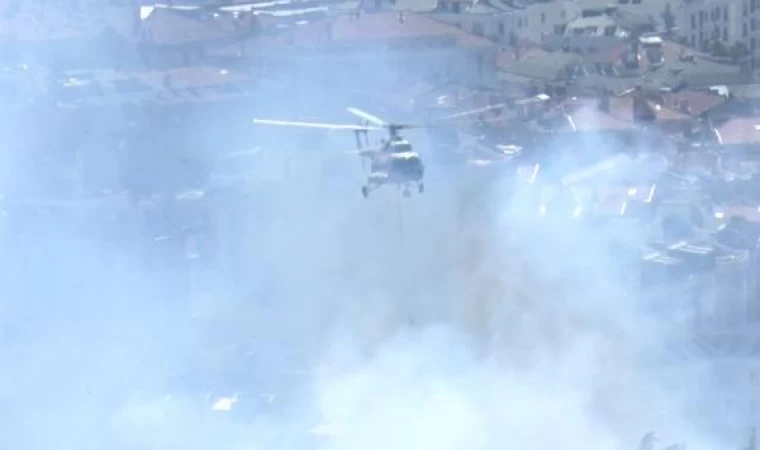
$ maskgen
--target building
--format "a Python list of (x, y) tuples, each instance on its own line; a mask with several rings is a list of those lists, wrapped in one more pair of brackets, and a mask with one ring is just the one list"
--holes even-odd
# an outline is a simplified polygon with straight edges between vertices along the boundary
[(286, 84), (303, 86), (305, 95), (313, 96), (335, 87), (338, 92), (357, 90), (367, 91), (366, 86), (382, 87), (387, 90), (404, 89), (420, 81), (441, 85), (452, 82), (468, 83), (473, 86), (487, 86), (496, 84), (496, 64), (499, 53), (498, 46), (486, 38), (469, 33), (452, 25), (446, 24), (420, 14), (398, 12), (378, 12), (374, 13), (349, 13), (317, 20), (279, 32), (268, 33), (246, 40), (242, 59), (237, 44), (230, 45), (229, 63), (244, 64), (261, 76)]
[(594, 8), (605, 7), (613, 5), (628, 12), (636, 14), (643, 17), (650, 17), (654, 19), (662, 30), (666, 30), (670, 26), (678, 25), (679, 13), (682, 7), (682, 0), (578, 0), (578, 4), (580, 8)]
[(578, 2), (562, 0), (564, 1), (546, 2), (536, 2), (514, 12), (514, 25), (516, 34), (521, 38), (533, 42), (543, 42), (545, 36), (560, 32), (568, 22), (576, 18), (580, 13), (581, 9)]
[[(744, 24), (748, 25), (747, 35), (748, 39), (745, 38), (744, 43), (747, 47), (751, 56), (750, 61), (750, 66), (753, 71), (758, 69), (760, 62), (760, 48), (757, 47), (760, 40), (760, 3), (756, 0), (745, 0), (742, 5), (742, 14), (744, 18)], [(741, 35), (745, 35), (743, 27)]]
[(150, 68), (167, 68), (204, 63), (210, 51), (220, 46), (239, 43), (259, 32), (259, 21), (254, 14), (246, 12), (227, 12), (214, 9), (178, 9), (161, 6), (140, 7), (139, 20), (134, 21), (133, 34), (138, 46), (143, 63)]
[(484, 37), (496, 43), (509, 46), (511, 40), (514, 40), (516, 22), (514, 13), (522, 8), (499, 1), (476, 2), (455, 0), (440, 0), (435, 10), (429, 13), (429, 17), (458, 27), (478, 36)]
[(719, 42), (727, 48), (738, 42), (747, 42), (754, 27), (754, 22), (749, 18), (747, 2), (742, 0), (684, 0), (680, 14), (678, 34), (686, 39), (690, 46), (704, 51), (709, 50), (715, 42)]
[[(630, 14), (649, 19), (658, 24), (658, 28), (666, 29), (665, 23), (672, 28), (676, 26), (681, 3), (677, 1), (649, 0), (581, 0), (529, 1), (489, 0), (483, 1), (441, 0), (434, 9), (424, 11), (437, 19), (460, 26), (465, 29), (477, 33), (482, 32), (484, 37), (492, 37), (505, 44), (512, 42), (511, 33), (520, 39), (532, 42), (543, 42), (546, 35), (563, 34), (566, 25), (582, 16), (584, 10), (606, 8), (614, 6), (625, 14)], [(413, 2), (400, 0), (391, 6), (396, 10), (411, 8)], [(424, 4), (429, 8), (431, 3)]]
[(556, 49), (567, 49), (574, 52), (583, 53), (594, 53), (600, 50), (614, 47), (632, 38), (637, 38), (645, 34), (656, 31), (656, 22), (651, 18), (639, 15), (617, 7), (611, 7), (583, 9), (578, 17), (570, 21), (563, 27), (558, 27), (553, 34), (547, 35), (544, 39), (545, 43)]

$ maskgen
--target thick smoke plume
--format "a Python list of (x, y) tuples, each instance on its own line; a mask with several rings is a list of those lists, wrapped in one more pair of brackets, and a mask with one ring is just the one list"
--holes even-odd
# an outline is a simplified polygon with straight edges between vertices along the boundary
[[(595, 228), (548, 217), (539, 224), (517, 219), (508, 173), (483, 175), (479, 170), (428, 163), (427, 193), (404, 200), (392, 189), (380, 191), (368, 200), (361, 199), (359, 162), (342, 152), (352, 147), (352, 136), (320, 140), (310, 133), (251, 129), (251, 136), (216, 142), (215, 150), (263, 147), (254, 194), (230, 210), (217, 210), (218, 259), (203, 266), (167, 264), (156, 256), (155, 245), (109, 238), (110, 224), (83, 226), (43, 217), (19, 219), (5, 228), (2, 363), (3, 449), (177, 449), (472, 450), (629, 449), (650, 429), (661, 437), (660, 446), (685, 439), (693, 449), (721, 449), (729, 428), (708, 426), (716, 422), (698, 373), (660, 363), (668, 327), (641, 305), (631, 274), (606, 252), (606, 234)], [(407, 135), (427, 159), (438, 149), (426, 148), (424, 133)], [(236, 397), (230, 412), (211, 411), (219, 397)], [(267, 99), (273, 104), (300, 120), (298, 107), (287, 108), (282, 99)], [(334, 114), (350, 100), (336, 97), (324, 114)], [(202, 131), (202, 122), (185, 126)]]

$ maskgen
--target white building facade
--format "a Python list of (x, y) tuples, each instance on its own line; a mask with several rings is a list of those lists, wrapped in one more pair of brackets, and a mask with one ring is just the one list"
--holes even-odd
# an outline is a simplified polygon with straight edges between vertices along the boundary
[(693, 1), (684, 1), (678, 20), (678, 34), (686, 39), (690, 46), (700, 49), (706, 49), (711, 42), (718, 41), (729, 47), (738, 42), (743, 42), (749, 46), (752, 31), (756, 28), (755, 22), (749, 15), (749, 0), (695, 0)]

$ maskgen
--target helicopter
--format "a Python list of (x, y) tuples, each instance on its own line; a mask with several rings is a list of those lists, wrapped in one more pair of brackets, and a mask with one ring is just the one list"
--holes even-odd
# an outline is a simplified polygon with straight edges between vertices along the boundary
[[(371, 114), (354, 107), (348, 107), (347, 111), (364, 120), (364, 124), (360, 125), (316, 123), (310, 122), (274, 120), (266, 119), (253, 119), (253, 123), (267, 125), (276, 125), (351, 131), (355, 132), (357, 149), (354, 153), (360, 154), (363, 163), (365, 158), (370, 159), (370, 171), (366, 182), (361, 189), (362, 194), (366, 199), (371, 192), (383, 186), (394, 185), (401, 189), (404, 197), (410, 197), (412, 187), (416, 186), (418, 194), (424, 193), (424, 182), (425, 166), (419, 153), (415, 151), (411, 144), (399, 134), (400, 130), (430, 127), (435, 124), (420, 125), (389, 123)], [(437, 122), (460, 118), (492, 109), (501, 108), (505, 105), (493, 105), (486, 108), (455, 114), (437, 119)], [(382, 139), (377, 146), (369, 146), (368, 132), (386, 130), (388, 134), (387, 139)]]

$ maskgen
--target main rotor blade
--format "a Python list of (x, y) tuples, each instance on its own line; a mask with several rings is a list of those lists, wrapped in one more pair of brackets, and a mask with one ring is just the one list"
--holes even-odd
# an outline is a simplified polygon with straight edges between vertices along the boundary
[(373, 115), (353, 107), (349, 107), (351, 108), (347, 108), (347, 111), (363, 119), (364, 119), (377, 126), (383, 127), (388, 125), (388, 123), (377, 117)]
[(616, 93), (614, 93), (613, 96), (618, 97), (624, 97), (632, 93), (636, 92), (637, 88), (635, 87)]
[(436, 119), (432, 122), (437, 122), (451, 120), (465, 117), (478, 114), (492, 110), (496, 109), (500, 109), (506, 107), (506, 104), (496, 104), (485, 107), (453, 114)]
[(348, 154), (353, 154), (366, 157), (370, 157), (377, 154), (381, 153), (380, 149), (368, 148), (369, 149), (349, 150), (344, 152)]
[(339, 124), (330, 124), (295, 121), (287, 121), (263, 119), (253, 119), (253, 123), (260, 124), (270, 125), (289, 126), (309, 128), (314, 128), (334, 130), (368, 131), (375, 130), (379, 130), (382, 128), (355, 125)]

